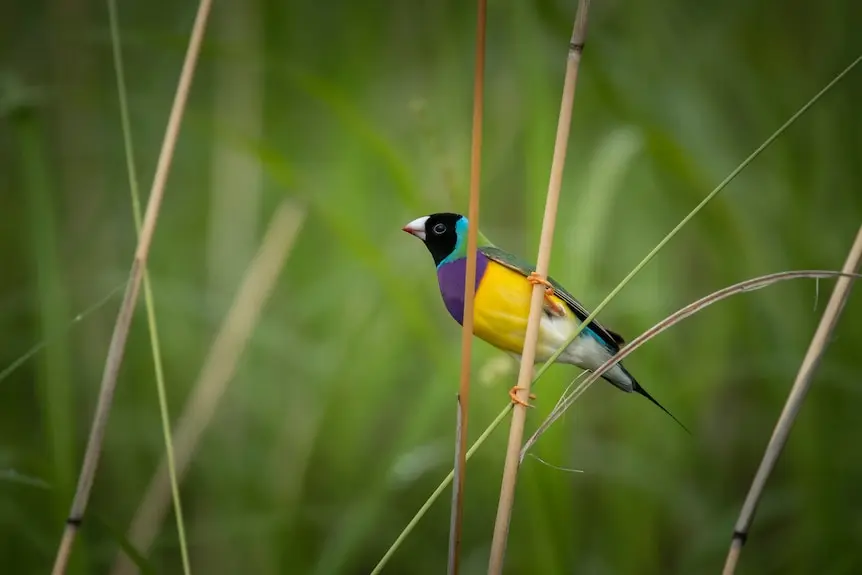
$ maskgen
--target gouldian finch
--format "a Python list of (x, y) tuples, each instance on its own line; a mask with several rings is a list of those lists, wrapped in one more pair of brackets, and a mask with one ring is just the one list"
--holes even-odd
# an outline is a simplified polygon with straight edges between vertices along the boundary
[[(492, 244), (478, 231), (475, 293), (474, 298), (474, 335), (519, 359), (523, 349), (533, 285), (540, 284), (546, 287), (535, 359), (535, 363), (543, 363), (566, 342), (589, 313), (577, 300), (552, 278), (542, 279), (535, 272), (535, 268)], [(436, 213), (413, 220), (401, 229), (422, 240), (433, 258), (443, 302), (449, 313), (459, 324), (463, 322), (468, 220), (464, 216), (454, 213)], [(555, 362), (574, 365), (585, 370), (594, 370), (618, 352), (625, 339), (593, 320), (563, 352)], [(601, 377), (625, 392), (635, 392), (647, 398), (685, 428), (683, 424), (641, 387), (620, 362)], [(515, 393), (520, 389), (516, 386), (508, 392), (513, 402), (526, 405)]]

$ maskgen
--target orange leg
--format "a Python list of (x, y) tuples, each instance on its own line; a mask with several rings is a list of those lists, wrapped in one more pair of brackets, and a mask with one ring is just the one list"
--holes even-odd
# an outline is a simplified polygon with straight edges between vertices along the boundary
[(551, 299), (555, 292), (551, 284), (546, 280), (542, 278), (535, 272), (531, 272), (527, 278), (530, 283), (534, 285), (541, 285), (545, 286), (545, 301), (555, 315), (561, 316), (565, 314), (565, 310), (558, 304)]
[[(525, 388), (519, 386), (515, 386), (509, 391), (509, 395), (513, 403), (521, 405), (525, 407), (534, 407), (531, 405), (521, 400), (517, 395), (518, 391)], [(529, 398), (532, 399), (536, 399), (536, 395), (530, 393)]]

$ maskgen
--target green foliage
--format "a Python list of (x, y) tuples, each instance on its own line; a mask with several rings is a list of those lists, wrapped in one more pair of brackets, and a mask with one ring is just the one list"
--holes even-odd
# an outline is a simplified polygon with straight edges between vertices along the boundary
[[(213, 230), (215, 148), (227, 146), (262, 171), (262, 187), (231, 192), (259, 205), (250, 232), (259, 239), (275, 204), (289, 196), (309, 209), (306, 222), (234, 378), (181, 483), (194, 573), (366, 573), (451, 467), (460, 333), (442, 308), (430, 259), (399, 227), (421, 214), (467, 208), (474, 9), (469, 3), (216, 3), (149, 261), (172, 414), (178, 418), (232, 298), (211, 281), (218, 258), (207, 257)], [(135, 243), (105, 9), (96, 4), (37, 3), (0, 8), (0, 68), (40, 97), (23, 118), (9, 104), (0, 123), (0, 371), (41, 340), (52, 343), (0, 382), (0, 563), (16, 573), (42, 572), (51, 563), (85, 442), (118, 299), (68, 328), (74, 318), (124, 280)], [(571, 475), (527, 458), (520, 479), (506, 566), (511, 573), (701, 573), (718, 571), (743, 497), (832, 284), (792, 282), (719, 303), (638, 351), (626, 366), (695, 433), (690, 439), (643, 399), (597, 384), (539, 444), (535, 453), (552, 464), (585, 470)], [(595, 306), (642, 257), (747, 154), (859, 53), (859, 3), (695, 2), (595, 3), (579, 83), (551, 271), (588, 307)], [(862, 217), (862, 117), (858, 113), (862, 76), (857, 70), (796, 124), (708, 207), (602, 312), (599, 320), (631, 338), (692, 299), (741, 279), (783, 269), (838, 269)], [(854, 573), (860, 571), (858, 413), (862, 303), (854, 293), (758, 513), (741, 565), (741, 573)], [(573, 5), (545, 2), (490, 5), (481, 229), (501, 247), (532, 259), (537, 248)], [(119, 532), (130, 522), (164, 450), (145, 317), (140, 307), (129, 343), (90, 509)], [(120, 3), (132, 124), (142, 185), (150, 181), (193, 13), (189, 4)], [(505, 433), (497, 432), (467, 466), (463, 572), (484, 573), (498, 493)], [(437, 574), (445, 569), (449, 505), (434, 506), (389, 564), (388, 573)], [(517, 369), (497, 351), (477, 341), (470, 432), (474, 439), (504, 404)], [(261, 132), (232, 123), (231, 110), (215, 99), (237, 62), (257, 70)], [(119, 549), (117, 537), (85, 520), (75, 572), (107, 572)], [(175, 525), (169, 515), (148, 557), (156, 573), (181, 572)], [(537, 389), (535, 423), (547, 412), (574, 370), (554, 366)], [(19, 484), (35, 476), (56, 487), (49, 492)], [(241, 43), (228, 24), (233, 17), (248, 27)], [(20, 102), (19, 94), (0, 94), (0, 102)]]

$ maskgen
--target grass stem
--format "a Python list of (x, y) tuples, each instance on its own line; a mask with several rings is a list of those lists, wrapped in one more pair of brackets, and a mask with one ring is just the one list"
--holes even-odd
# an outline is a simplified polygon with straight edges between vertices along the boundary
[[(164, 372), (152, 288), (146, 267), (142, 266), (144, 296), (153, 362), (166, 455), (171, 483), (171, 489), (177, 527), (182, 566), (184, 575), (191, 575), (191, 568), (179, 489), (174, 462), (173, 446)], [(134, 157), (134, 151), (126, 87), (116, 0), (107, 0), (109, 14), (114, 62), (124, 146), (136, 233), (140, 238), (142, 223), (141, 205), (138, 181)]]
[(648, 341), (673, 326), (711, 305), (736, 294), (749, 292), (764, 288), (780, 281), (803, 278), (820, 279), (836, 277), (857, 277), (852, 274), (833, 271), (803, 270), (779, 272), (743, 281), (712, 293), (688, 305), (667, 317), (627, 344), (615, 355), (594, 371), (571, 392), (564, 395), (545, 420), (525, 443), (521, 451), (520, 457), (522, 461), (525, 455), (538, 439), (586, 390), (594, 382), (610, 369)]
[(198, 9), (166, 130), (136, 250), (129, 274), (129, 280), (115, 324), (100, 386), (100, 391), (76, 490), (52, 571), (53, 575), (65, 574), (76, 536), (84, 516), (98, 465), (108, 419), (133, 315), (160, 209), (178, 135), (206, 26), (212, 0), (201, 0)]
[[(569, 136), (574, 98), (580, 62), (586, 36), (589, 0), (580, 0), (569, 47), (565, 79), (541, 234), (536, 267), (536, 274), (545, 279), (548, 274), (555, 223)], [(527, 405), (519, 405), (514, 408), (509, 437), (488, 568), (489, 575), (498, 575), (502, 572), (519, 465), (519, 456), (527, 412)], [(536, 283), (533, 288), (526, 332), (517, 384), (521, 400), (526, 403), (529, 397), (544, 296), (544, 287)]]
[[(179, 482), (183, 478), (204, 432), (211, 422), (233, 376), (266, 304), (275, 288), (276, 282), (293, 247), (306, 215), (304, 210), (297, 207), (292, 200), (286, 199), (276, 209), (255, 255), (247, 269), (229, 310), (217, 333), (177, 424), (174, 437), (175, 463)], [(144, 496), (136, 511), (127, 537), (137, 549), (146, 554), (155, 539), (168, 507), (170, 478), (166, 457), (150, 481)], [(133, 567), (124, 555), (118, 554), (111, 572), (116, 575), (130, 574)]]
[(469, 413), (471, 357), (474, 318), (473, 313), (476, 274), (477, 240), (479, 225), (480, 183), (481, 179), (482, 135), (487, 0), (477, 0), (477, 22), (475, 52), (474, 91), (472, 130), (470, 190), (468, 213), (467, 254), (461, 348), (461, 368), (457, 404), (458, 412), (456, 420), (457, 437), (455, 475), (456, 479), (452, 500), (448, 557), (448, 574), (454, 575), (458, 574), (463, 514), (463, 505)]
[[(748, 532), (766, 483), (787, 440), (792, 426), (798, 414), (826, 348), (837, 325), (839, 317), (847, 301), (854, 279), (848, 275), (844, 275), (838, 279), (831, 296), (800, 367), (795, 380), (744, 502), (734, 529), (731, 544), (723, 571), (723, 575), (733, 575), (743, 546), (747, 540)], [(858, 269), (862, 260), (862, 226), (860, 227), (841, 272), (845, 274), (852, 274)]]

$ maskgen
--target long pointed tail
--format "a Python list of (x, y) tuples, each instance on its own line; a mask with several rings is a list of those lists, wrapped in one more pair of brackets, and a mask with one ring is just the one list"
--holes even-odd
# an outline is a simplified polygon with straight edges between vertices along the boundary
[(633, 391), (645, 397), (677, 422), (685, 431), (691, 435), (690, 430), (683, 424), (670, 412), (648, 393), (644, 388), (639, 385), (637, 381), (632, 378)]

